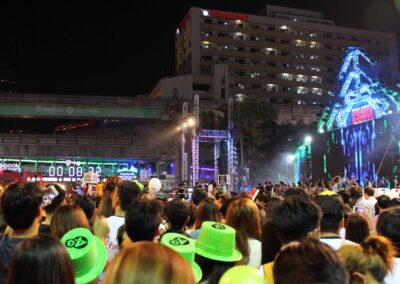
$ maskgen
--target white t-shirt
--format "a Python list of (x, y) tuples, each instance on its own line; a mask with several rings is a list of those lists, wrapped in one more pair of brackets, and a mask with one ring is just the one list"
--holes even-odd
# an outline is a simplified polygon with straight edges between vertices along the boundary
[(370, 209), (370, 210), (372, 214), (372, 216), (375, 216), (375, 209), (371, 202), (370, 202), (366, 199), (363, 197), (362, 197), (356, 201), (355, 206), (359, 206), (364, 207)]
[(108, 217), (110, 218), (106, 218), (108, 224), (110, 228), (110, 231), (106, 241), (107, 255), (108, 261), (110, 261), (118, 254), (119, 250), (119, 248), (117, 238), (118, 229), (125, 223), (125, 217), (113, 216)]
[(394, 261), (393, 271), (386, 276), (384, 282), (384, 283), (389, 284), (399, 284), (400, 282), (400, 258), (395, 258)]
[(354, 242), (340, 238), (341, 237), (331, 237), (333, 238), (327, 237), (321, 237), (320, 240), (321, 242), (326, 244), (333, 248), (334, 250), (338, 250), (340, 248), (344, 245), (352, 244), (356, 244)]
[(253, 239), (249, 239), (248, 242), (250, 249), (249, 262), (246, 264), (257, 268), (260, 267), (261, 263), (262, 253), (262, 249), (261, 242), (257, 240)]

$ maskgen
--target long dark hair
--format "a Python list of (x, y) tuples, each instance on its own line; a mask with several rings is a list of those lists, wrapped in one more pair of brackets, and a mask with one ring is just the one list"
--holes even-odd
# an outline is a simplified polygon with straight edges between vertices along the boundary
[(98, 208), (98, 213), (96, 213), (100, 216), (103, 216), (107, 218), (114, 215), (116, 213), (115, 212), (112, 206), (112, 199), (114, 195), (116, 192), (117, 184), (113, 182), (110, 182), (105, 184), (102, 197)]
[(47, 283), (70, 284), (75, 284), (74, 273), (74, 267), (66, 248), (56, 239), (52, 237), (43, 235), (33, 238), (27, 239), (19, 243), (16, 247), (15, 252), (11, 261), (8, 276), (8, 284), (31, 283)]
[(196, 254), (195, 258), (196, 262), (200, 267), (202, 271), (203, 275), (202, 280), (200, 281), (204, 282), (206, 279), (208, 284), (218, 284), (219, 281), (222, 276), (226, 271), (235, 266), (235, 262), (226, 262), (213, 260)]
[(261, 263), (264, 264), (274, 261), (275, 258), (279, 252), (282, 245), (282, 244), (275, 232), (272, 222), (270, 218), (267, 218), (264, 222), (262, 226), (262, 240), (261, 238), (262, 246), (262, 259)]
[(202, 201), (201, 201), (197, 210), (197, 214), (195, 224), (195, 228), (196, 230), (201, 228), (202, 223), (205, 221), (210, 221), (221, 222), (221, 218), (218, 206), (216, 200), (212, 198), (207, 198)]
[(354, 242), (359, 244), (365, 241), (369, 236), (369, 227), (368, 222), (365, 217), (360, 214), (354, 213), (348, 216), (346, 223), (346, 230), (345, 237), (346, 239)]

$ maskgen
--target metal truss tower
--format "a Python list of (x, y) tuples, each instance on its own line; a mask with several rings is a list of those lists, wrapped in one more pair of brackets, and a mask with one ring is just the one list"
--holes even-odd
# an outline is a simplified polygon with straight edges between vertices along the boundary
[(219, 172), (218, 163), (218, 159), (220, 156), (220, 141), (227, 141), (228, 155), (228, 161), (229, 189), (231, 192), (234, 188), (233, 184), (234, 182), (234, 176), (235, 172), (234, 165), (234, 141), (232, 132), (233, 128), (232, 116), (233, 112), (233, 99), (229, 99), (228, 104), (228, 130), (209, 130), (199, 129), (199, 115), (200, 109), (199, 100), (199, 96), (195, 94), (194, 99), (194, 117), (196, 122), (195, 127), (193, 131), (192, 142), (192, 172), (193, 184), (198, 183), (200, 167), (199, 162), (199, 143), (214, 143), (214, 156), (215, 178), (217, 181)]

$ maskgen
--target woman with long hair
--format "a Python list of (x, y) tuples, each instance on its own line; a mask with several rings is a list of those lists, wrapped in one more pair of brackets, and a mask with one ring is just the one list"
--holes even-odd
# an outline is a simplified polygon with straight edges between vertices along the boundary
[(54, 214), (50, 224), (52, 236), (57, 237), (55, 238), (61, 239), (65, 233), (72, 229), (77, 228), (85, 228), (90, 230), (90, 226), (87, 218), (83, 210), (79, 206), (74, 204), (75, 205), (65, 205), (60, 207)]
[(188, 284), (194, 284), (195, 282), (191, 267), (187, 261), (175, 251), (161, 244), (152, 242), (138, 242), (125, 248), (115, 257), (106, 271), (102, 284), (123, 284), (128, 283), (135, 284), (148, 283), (167, 284), (171, 283)]
[(356, 213), (354, 213), (349, 215), (346, 221), (345, 232), (345, 239), (359, 244), (363, 242), (368, 238), (370, 234), (369, 225), (367, 220), (363, 215)]
[(8, 274), (8, 284), (32, 283), (47, 283), (70, 284), (75, 284), (74, 268), (70, 256), (65, 247), (60, 242), (60, 241), (52, 237), (44, 235), (24, 240), (17, 245), (12, 259), (10, 264), (10, 268)]
[(117, 189), (122, 183), (122, 179), (116, 176), (112, 176), (107, 179), (104, 185), (103, 195), (102, 195), (97, 214), (99, 216), (103, 216), (107, 218), (116, 214), (112, 206), (112, 201)]
[(200, 202), (200, 203), (197, 209), (197, 214), (195, 224), (195, 231), (193, 231), (190, 235), (193, 239), (197, 239), (202, 223), (206, 221), (210, 221), (221, 222), (221, 215), (219, 211), (219, 207), (217, 201), (213, 198), (209, 198), (209, 197)]
[(239, 198), (230, 205), (227, 213), (226, 224), (232, 227), (236, 230), (236, 247), (243, 254), (242, 264), (246, 264), (251, 266), (258, 267), (261, 265), (261, 256), (262, 252), (260, 239), (261, 235), (261, 231), (260, 214), (257, 205), (249, 199), (245, 198)]

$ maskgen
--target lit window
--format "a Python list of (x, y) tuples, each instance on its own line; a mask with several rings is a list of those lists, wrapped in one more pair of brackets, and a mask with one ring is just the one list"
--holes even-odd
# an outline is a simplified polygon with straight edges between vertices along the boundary
[(281, 32), (290, 33), (290, 28), (288, 26), (284, 25), (280, 27), (280, 30)]
[(243, 102), (243, 101), (246, 96), (246, 95), (240, 93), (235, 95), (236, 99), (236, 101)]
[(255, 78), (260, 76), (260, 73), (258, 72), (254, 72), (250, 74), (250, 76), (251, 78)]
[(297, 94), (307, 94), (307, 88), (300, 86), (298, 87), (297, 88)]
[(295, 45), (298, 46), (305, 46), (306, 44), (306, 42), (302, 40), (295, 40)]
[(321, 83), (321, 77), (317, 76), (312, 76), (311, 78), (311, 82), (316, 83)]
[(201, 43), (201, 47), (204, 48), (211, 48), (212, 46), (211, 42), (207, 41), (202, 41)]
[(179, 34), (179, 29), (177, 29), (176, 32), (176, 34)]
[(275, 92), (277, 88), (278, 87), (274, 84), (267, 84), (266, 87), (267, 92), (268, 91)]
[(281, 79), (284, 80), (292, 80), (292, 75), (287, 73), (282, 73), (281, 75)]
[(243, 33), (237, 32), (233, 34), (233, 38), (237, 40), (243, 40), (245, 39), (245, 35)]
[(312, 88), (311, 93), (314, 95), (322, 95), (322, 90), (319, 88)]
[(277, 50), (272, 48), (267, 48), (265, 49), (266, 53), (266, 54), (271, 55), (276, 55)]
[(239, 89), (245, 89), (245, 85), (241, 83), (238, 83), (237, 85)]
[(296, 81), (299, 82), (307, 82), (307, 77), (303, 75), (297, 75), (296, 77)]
[(309, 47), (312, 48), (319, 48), (319, 43), (314, 41), (311, 41)]

